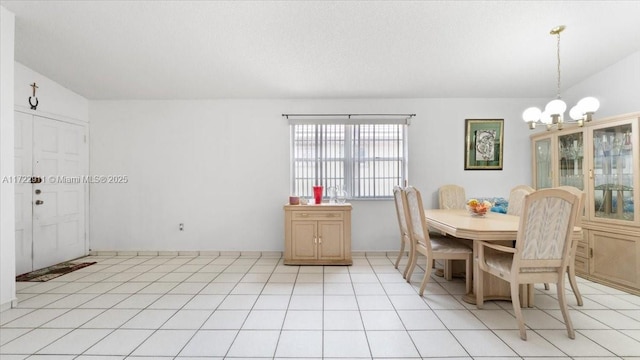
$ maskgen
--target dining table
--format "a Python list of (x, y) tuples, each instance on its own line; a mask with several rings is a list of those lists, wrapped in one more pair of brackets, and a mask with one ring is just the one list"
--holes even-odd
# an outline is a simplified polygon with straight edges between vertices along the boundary
[[(425, 209), (424, 214), (429, 227), (456, 238), (471, 240), (473, 248), (473, 274), (479, 271), (476, 259), (479, 245), (476, 241), (487, 241), (496, 242), (503, 245), (512, 246), (517, 237), (520, 220), (519, 216), (490, 212), (482, 216), (475, 216), (464, 209)], [(509, 283), (491, 274), (485, 274), (483, 284), (484, 300), (511, 300)], [(520, 286), (520, 299), (522, 307), (533, 307), (533, 284)], [(473, 291), (478, 288), (477, 279), (472, 273), (473, 281), (472, 292), (464, 295), (462, 300), (473, 305), (477, 302)], [(573, 242), (583, 235), (580, 227), (574, 227)]]

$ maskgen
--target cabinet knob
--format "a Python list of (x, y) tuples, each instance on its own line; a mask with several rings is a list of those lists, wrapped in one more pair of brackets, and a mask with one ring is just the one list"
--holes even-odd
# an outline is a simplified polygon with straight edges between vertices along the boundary
[(41, 205), (45, 202), (42, 200), (36, 200), (35, 203), (35, 205)]
[(310, 215), (307, 213), (301, 213), (300, 216), (303, 217), (307, 217)]
[(320, 236), (318, 239), (318, 244), (322, 244), (322, 239)]

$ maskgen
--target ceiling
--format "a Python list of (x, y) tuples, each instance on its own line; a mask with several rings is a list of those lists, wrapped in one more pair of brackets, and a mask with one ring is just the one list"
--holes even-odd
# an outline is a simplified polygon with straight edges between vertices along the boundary
[(282, 98), (305, 99), (342, 98), (553, 97), (556, 92), (556, 38), (549, 34), (550, 29), (561, 24), (567, 25), (561, 40), (562, 88), (566, 89), (597, 72), (640, 50), (640, 1), (260, 1), (2, 1), (0, 5), (16, 14), (15, 56), (17, 61), (89, 99), (200, 99), (223, 98)]

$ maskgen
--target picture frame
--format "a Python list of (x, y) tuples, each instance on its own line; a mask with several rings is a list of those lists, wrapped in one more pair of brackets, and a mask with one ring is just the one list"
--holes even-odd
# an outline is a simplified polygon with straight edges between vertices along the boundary
[(465, 119), (465, 170), (502, 170), (503, 166), (504, 119)]

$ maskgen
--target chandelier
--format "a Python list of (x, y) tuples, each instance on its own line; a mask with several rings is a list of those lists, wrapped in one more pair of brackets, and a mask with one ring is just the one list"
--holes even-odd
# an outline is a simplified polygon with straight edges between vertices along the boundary
[[(551, 30), (549, 34), (557, 36), (557, 97), (548, 103), (543, 111), (536, 107), (527, 108), (523, 113), (523, 120), (528, 124), (530, 129), (535, 129), (537, 123), (539, 122), (546, 125), (547, 130), (551, 130), (554, 125), (558, 129), (562, 129), (564, 121), (564, 114), (567, 108), (566, 104), (561, 98), (560, 92), (561, 84), (560, 51), (560, 33), (567, 28), (563, 25), (559, 25)], [(579, 126), (583, 126), (585, 121), (592, 121), (592, 116), (599, 108), (599, 101), (593, 97), (584, 97), (569, 111), (569, 115)]]

